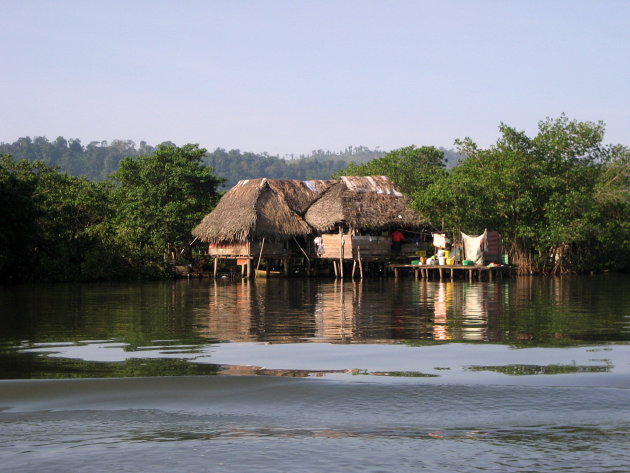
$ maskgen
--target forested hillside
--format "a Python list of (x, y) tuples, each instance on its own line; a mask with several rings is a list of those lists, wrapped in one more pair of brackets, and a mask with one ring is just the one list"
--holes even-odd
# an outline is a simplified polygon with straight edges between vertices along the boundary
[[(327, 179), (351, 163), (361, 164), (385, 156), (385, 151), (360, 146), (356, 147), (351, 146), (341, 151), (332, 151), (316, 150), (307, 155), (279, 157), (264, 153), (260, 154), (219, 148), (207, 153), (202, 162), (212, 167), (216, 175), (225, 179), (222, 189), (231, 188), (238, 180), (261, 177), (295, 179)], [(10, 155), (17, 160), (24, 159), (31, 162), (40, 161), (51, 167), (57, 167), (73, 176), (84, 177), (92, 181), (101, 181), (106, 179), (117, 170), (122, 159), (142, 155), (148, 156), (155, 152), (156, 148), (142, 140), (138, 146), (132, 140), (94, 141), (85, 145), (78, 139), (59, 137), (51, 141), (44, 137), (22, 137), (12, 143), (0, 143), (0, 154)], [(447, 167), (455, 166), (459, 156), (455, 151), (444, 150)], [(159, 144), (174, 146), (173, 142), (164, 142)]]

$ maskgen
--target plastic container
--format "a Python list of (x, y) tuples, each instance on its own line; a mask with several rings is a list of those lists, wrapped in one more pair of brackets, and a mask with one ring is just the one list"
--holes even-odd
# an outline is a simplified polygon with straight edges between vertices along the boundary
[(446, 264), (449, 265), (454, 265), (454, 258), (447, 257), (446, 260)]
[(448, 259), (450, 256), (450, 252), (451, 254), (450, 250), (444, 250), (444, 257)]
[(442, 256), (438, 256), (438, 261), (439, 263), (437, 264), (441, 265), (445, 265), (446, 263), (446, 258)]
[(437, 251), (437, 255), (438, 259), (440, 257), (444, 257), (445, 255), (445, 250), (439, 250)]
[(474, 265), (474, 261), (470, 260), (464, 260), (463, 263), (464, 266), (472, 266)]

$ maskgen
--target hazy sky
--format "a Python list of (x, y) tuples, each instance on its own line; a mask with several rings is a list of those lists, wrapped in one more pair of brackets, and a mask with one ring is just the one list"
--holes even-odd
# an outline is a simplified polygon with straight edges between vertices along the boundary
[(308, 153), (313, 149), (339, 150), (353, 144), (388, 150), (412, 144), (452, 147), (454, 139), (469, 136), (484, 147), (496, 141), (501, 121), (533, 134), (540, 120), (565, 114), (572, 119), (606, 122), (606, 142), (630, 145), (630, 0), (452, 0), (119, 0), (0, 0), (0, 141), (11, 142), (22, 136), (80, 138), (85, 145), (93, 140), (131, 139), (155, 144), (169, 139), (180, 145), (191, 142), (212, 149), (219, 147), (282, 155)]

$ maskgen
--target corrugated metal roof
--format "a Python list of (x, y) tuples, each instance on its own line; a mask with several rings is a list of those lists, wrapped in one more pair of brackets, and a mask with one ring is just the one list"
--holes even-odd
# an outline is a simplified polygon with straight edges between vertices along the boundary
[(349, 190), (355, 192), (360, 193), (367, 192), (401, 197), (404, 195), (399, 191), (398, 191), (392, 181), (390, 181), (388, 177), (384, 176), (342, 176), (341, 179)]
[(320, 193), (329, 188), (336, 181), (332, 180), (306, 180), (301, 183), (310, 190), (317, 193)]

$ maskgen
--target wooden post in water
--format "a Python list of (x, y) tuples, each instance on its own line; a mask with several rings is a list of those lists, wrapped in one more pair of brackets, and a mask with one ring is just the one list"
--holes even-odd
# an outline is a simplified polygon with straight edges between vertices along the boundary
[(357, 248), (357, 252), (359, 267), (360, 275), (360, 279), (363, 279), (363, 266), (361, 257), (360, 252), (360, 248)]
[(214, 261), (213, 276), (215, 280), (217, 278), (218, 270), (218, 262), (219, 258), (215, 256)]
[(344, 246), (343, 229), (340, 225), (340, 248), (339, 275), (342, 280), (344, 277), (343, 267), (344, 251)]

